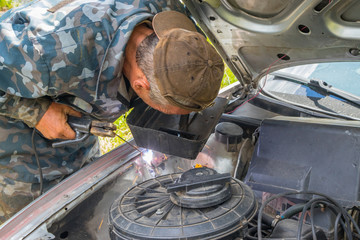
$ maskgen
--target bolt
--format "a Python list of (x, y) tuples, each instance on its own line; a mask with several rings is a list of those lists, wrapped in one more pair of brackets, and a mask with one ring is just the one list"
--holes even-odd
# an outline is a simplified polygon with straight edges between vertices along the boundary
[(360, 52), (360, 50), (356, 48), (353, 48), (349, 50), (350, 54), (354, 56), (358, 56)]
[(156, 214), (156, 215), (160, 215), (163, 214), (163, 210), (159, 209), (157, 209)]

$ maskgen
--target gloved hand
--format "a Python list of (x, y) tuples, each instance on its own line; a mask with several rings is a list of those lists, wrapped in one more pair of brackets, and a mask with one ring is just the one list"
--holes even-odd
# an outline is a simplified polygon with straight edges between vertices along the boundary
[(81, 117), (81, 113), (76, 111), (69, 106), (53, 102), (40, 120), (35, 127), (39, 131), (40, 131), (43, 136), (48, 139), (75, 139), (75, 133), (67, 122), (67, 116), (70, 115), (78, 117)]

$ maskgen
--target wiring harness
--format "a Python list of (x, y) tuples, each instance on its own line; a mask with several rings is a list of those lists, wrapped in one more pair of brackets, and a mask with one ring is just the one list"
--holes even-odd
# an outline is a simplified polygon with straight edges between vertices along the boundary
[[(298, 240), (302, 240), (302, 230), (305, 216), (307, 211), (310, 211), (310, 221), (313, 239), (317, 240), (316, 231), (314, 223), (314, 209), (320, 206), (326, 207), (336, 216), (334, 224), (334, 240), (339, 240), (339, 227), (341, 227), (344, 233), (344, 238), (349, 240), (356, 239), (360, 239), (360, 229), (356, 220), (354, 219), (358, 217), (359, 210), (356, 207), (352, 209), (344, 209), (337, 201), (326, 195), (318, 192), (310, 191), (291, 191), (271, 196), (265, 201), (259, 209), (257, 221), (257, 239), (261, 240), (264, 233), (268, 233), (267, 229), (263, 229), (264, 225), (263, 222), (270, 222), (262, 217), (265, 216), (264, 211), (265, 207), (272, 201), (279, 198), (295, 195), (309, 195), (314, 197), (305, 203), (295, 205), (284, 212), (280, 217), (275, 219), (275, 220), (271, 225), (276, 225), (277, 222), (291, 217), (298, 213), (302, 213), (298, 221), (298, 227), (296, 237)], [(252, 240), (252, 237), (248, 238)]]

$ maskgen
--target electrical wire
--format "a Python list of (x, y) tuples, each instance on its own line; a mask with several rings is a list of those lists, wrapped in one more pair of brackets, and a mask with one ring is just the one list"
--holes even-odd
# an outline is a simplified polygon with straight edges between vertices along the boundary
[[(259, 210), (258, 217), (258, 223), (262, 223), (262, 218), (263, 212), (267, 204), (268, 204), (275, 199), (287, 196), (294, 195), (313, 195), (323, 197), (321, 198), (316, 198), (309, 201), (303, 208), (303, 212), (301, 220), (299, 221), (299, 225), (301, 224), (298, 229), (298, 235), (300, 231), (300, 238), (297, 235), (297, 239), (302, 239), (301, 238), (301, 232), (302, 222), (305, 215), (305, 211), (311, 206), (311, 204), (315, 202), (324, 204), (328, 206), (334, 212), (336, 216), (340, 214), (344, 217), (345, 223), (340, 219), (340, 223), (349, 238), (349, 239), (353, 239), (350, 231), (350, 224), (349, 219), (353, 224), (358, 233), (360, 233), (359, 227), (355, 221), (347, 211), (342, 207), (335, 200), (328, 196), (324, 194), (312, 191), (291, 191), (275, 195), (266, 200), (262, 205)], [(258, 236), (258, 240), (262, 240), (261, 231), (262, 233), (262, 224), (258, 224), (257, 228)]]
[(314, 204), (311, 204), (310, 211), (310, 219), (312, 232), (313, 240), (317, 240), (316, 231), (315, 232), (314, 217), (314, 210), (316, 203), (312, 203)]
[(301, 240), (302, 230), (302, 226), (304, 222), (304, 218), (307, 210), (312, 204), (316, 203), (316, 204), (320, 201), (326, 200), (325, 201), (327, 200), (323, 198), (320, 199), (316, 198), (311, 200), (306, 204), (304, 205), (302, 211), (301, 216), (299, 220), (299, 222), (297, 234), (297, 239), (299, 240), (299, 239)]
[[(329, 199), (323, 198), (316, 198), (311, 200), (305, 205), (304, 205), (301, 216), (299, 220), (299, 222), (297, 234), (297, 239), (300, 240), (301, 240), (301, 238), (302, 226), (304, 221), (304, 217), (306, 212), (312, 204), (317, 204), (322, 203), (327, 204), (328, 200)], [(346, 217), (345, 219), (347, 228), (343, 228), (346, 232), (349, 239), (350, 240), (352, 240), (351, 232), (349, 231), (350, 225), (350, 223)], [(337, 210), (337, 212), (341, 212), (342, 216), (346, 211), (343, 208), (336, 206)]]
[(341, 214), (339, 213), (336, 218), (334, 228), (334, 240), (338, 240), (338, 228), (339, 222), (341, 218)]
[(275, 64), (287, 56), (285, 53), (281, 58), (279, 58), (270, 64), (265, 74), (265, 78), (264, 83), (263, 85), (257, 93), (251, 98), (247, 100), (238, 106), (233, 110), (229, 112), (227, 112), (227, 114), (231, 114), (232, 113), (245, 104), (250, 101), (257, 97), (262, 91), (266, 84), (268, 73), (269, 75), (270, 70), (274, 64)]
[(32, 146), (34, 153), (38, 168), (39, 172), (39, 176), (40, 188), (40, 195), (42, 195), (43, 191), (43, 174), (38, 155), (36, 147), (35, 140), (34, 141), (35, 137), (36, 130), (34, 127), (32, 134)]
[[(341, 206), (337, 206), (331, 205), (332, 210), (335, 215), (339, 214), (339, 213), (344, 217), (345, 223), (340, 219), (341, 222), (340, 222), (345, 232), (349, 239), (350, 240), (352, 239), (352, 235), (351, 232), (349, 219), (345, 217), (346, 213), (346, 211)], [(325, 201), (320, 200), (318, 201), (314, 201), (317, 199), (312, 199), (315, 200), (311, 202), (313, 202), (325, 204), (325, 205), (329, 205), (329, 204), (326, 199), (322, 199)], [(306, 211), (309, 206), (309, 204), (306, 205), (308, 206), (304, 206), (304, 210), (305, 208), (307, 209), (302, 211)], [(299, 234), (299, 232), (297, 233)], [(299, 235), (297, 236), (299, 237)], [(299, 239), (301, 238), (297, 238)]]
[[(344, 231), (344, 233), (345, 235), (347, 231), (348, 231), (343, 220), (341, 218), (342, 214), (337, 211), (335, 206), (334, 206), (330, 204), (325, 204), (334, 214), (336, 217), (339, 213), (340, 215), (340, 217), (337, 224), (340, 223), (341, 226)], [(347, 233), (351, 235), (351, 231), (350, 233)], [(334, 233), (335, 235), (335, 230)], [(336, 223), (336, 220), (335, 221)], [(337, 238), (337, 235), (336, 236)]]

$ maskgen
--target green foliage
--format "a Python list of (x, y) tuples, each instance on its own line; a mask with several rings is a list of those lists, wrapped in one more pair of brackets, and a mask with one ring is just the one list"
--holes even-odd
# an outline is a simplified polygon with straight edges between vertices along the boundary
[(12, 8), (18, 5), (17, 3), (12, 0), (0, 0), (0, 10), (3, 10), (4, 11)]
[[(122, 138), (126, 140), (130, 140), (132, 137), (131, 131), (126, 123), (126, 118), (131, 111), (131, 110), (126, 113), (118, 118), (114, 123), (117, 127), (116, 134), (120, 136)], [(99, 137), (101, 153), (104, 154), (110, 151), (124, 143), (119, 137), (115, 136), (114, 138), (100, 137)]]
[(238, 81), (230, 69), (226, 66), (225, 69), (224, 75), (222, 80), (221, 87), (222, 88), (223, 88), (237, 81)]

